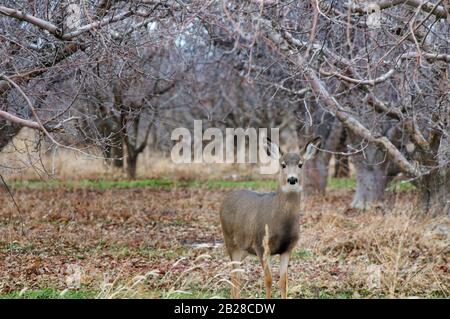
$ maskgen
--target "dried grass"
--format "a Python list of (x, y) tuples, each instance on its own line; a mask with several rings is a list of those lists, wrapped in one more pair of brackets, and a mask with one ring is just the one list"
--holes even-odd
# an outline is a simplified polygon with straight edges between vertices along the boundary
[[(222, 246), (215, 245), (222, 238), (218, 216), (219, 203), (225, 194), (225, 190), (181, 189), (169, 190), (141, 189), (94, 190), (80, 189), (16, 190), (15, 196), (23, 212), (22, 218), (10, 203), (6, 193), (0, 193), (0, 217), (0, 292), (5, 293), (27, 289), (53, 288), (63, 291), (67, 289), (81, 289), (94, 290), (99, 298), (170, 298), (181, 297), (208, 298), (229, 296), (231, 264)], [(385, 211), (376, 210), (359, 213), (345, 210), (345, 204), (351, 199), (351, 190), (337, 190), (328, 192), (326, 197), (314, 197), (304, 201), (299, 243), (290, 262), (290, 297), (297, 298), (326, 297), (363, 297), (367, 298), (390, 297), (449, 297), (449, 238), (450, 222), (447, 217), (416, 217), (411, 203), (412, 193), (389, 196)], [(240, 267), (243, 297), (264, 297), (264, 286), (261, 266), (257, 258), (247, 258)], [(79, 288), (73, 288), (73, 281), (67, 281), (73, 268), (80, 269)], [(278, 275), (276, 259), (272, 267), (272, 274)], [(20, 231), (22, 219), (25, 227), (25, 236)], [(273, 294), (278, 297), (278, 289), (274, 283)], [(205, 242), (212, 245), (196, 245)]]
[[(228, 297), (231, 284), (229, 278), (232, 267), (224, 251), (215, 244), (222, 239), (218, 216), (219, 205), (226, 190), (209, 190), (197, 188), (162, 190), (148, 188), (104, 190), (74, 189), (16, 190), (14, 195), (22, 210), (22, 216), (17, 212), (6, 192), (0, 192), (0, 293), (52, 287), (65, 293), (69, 289), (83, 289), (94, 290), (99, 298), (155, 297), (160, 298), (189, 297)], [(448, 217), (416, 216), (413, 205), (415, 193), (410, 192), (388, 195), (386, 206), (362, 212), (346, 209), (353, 193), (349, 190), (330, 190), (325, 197), (311, 197), (303, 201), (299, 243), (290, 262), (290, 297), (304, 298), (319, 297), (369, 297), (449, 297), (450, 221)], [(43, 156), (31, 151), (34, 138), (25, 131), (0, 156), (2, 174), (8, 173), (8, 179), (28, 179), (45, 178), (49, 174), (42, 169), (42, 164), (55, 176), (62, 179), (97, 178), (123, 178), (123, 173), (109, 169), (101, 159), (91, 159), (66, 151), (60, 151), (53, 157), (48, 154)], [(175, 165), (159, 154), (146, 153), (140, 159), (138, 177), (205, 180), (213, 178), (244, 179), (259, 176), (256, 167), (233, 165)], [(264, 288), (261, 265), (256, 258), (247, 258), (238, 270), (243, 282), (242, 297), (262, 297)], [(275, 276), (278, 272), (275, 261), (272, 271)], [(4, 166), (12, 166), (17, 170), (13, 173)], [(80, 269), (76, 276), (70, 269)], [(274, 286), (275, 297), (279, 290)]]
[[(83, 149), (83, 151), (92, 155), (90, 156), (75, 151), (64, 149), (51, 149), (42, 146), (40, 150), (36, 150), (37, 138), (33, 130), (23, 129), (0, 154), (0, 174), (7, 175), (9, 180), (35, 180), (53, 178), (65, 180), (94, 179), (102, 178), (115, 179), (121, 179), (126, 178), (126, 173), (120, 169), (109, 166), (103, 158), (101, 152), (93, 148)], [(203, 180), (213, 178), (236, 179), (260, 176), (257, 165), (231, 164), (174, 164), (170, 159), (170, 154), (165, 154), (148, 148), (138, 157), (137, 178), (169, 178), (179, 180)]]

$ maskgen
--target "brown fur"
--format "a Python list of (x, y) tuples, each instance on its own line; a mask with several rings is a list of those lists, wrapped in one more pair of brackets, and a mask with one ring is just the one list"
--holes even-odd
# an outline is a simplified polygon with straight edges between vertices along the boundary
[[(263, 265), (267, 299), (271, 297), (271, 289), (272, 279), (268, 260), (264, 260), (264, 248), (263, 241), (265, 234), (265, 228), (267, 224), (269, 235), (268, 245), (270, 255), (285, 254), (289, 255), (299, 239), (299, 211), (301, 196), (300, 182), (302, 165), (306, 158), (310, 158), (315, 152), (315, 148), (306, 148), (312, 143), (316, 148), (321, 140), (315, 139), (307, 144), (303, 150), (302, 154), (290, 153), (283, 155), (278, 151), (280, 163), (279, 186), (276, 192), (270, 193), (260, 193), (247, 190), (236, 191), (229, 194), (223, 202), (220, 213), (220, 218), (226, 247), (232, 261), (240, 262), (249, 254), (257, 255)], [(281, 273), (280, 284), (282, 296), (286, 298), (287, 274), (287, 269)], [(239, 294), (239, 279), (236, 272), (233, 277), (232, 297), (237, 298)], [(295, 176), (299, 182), (295, 185), (289, 185), (287, 178)]]

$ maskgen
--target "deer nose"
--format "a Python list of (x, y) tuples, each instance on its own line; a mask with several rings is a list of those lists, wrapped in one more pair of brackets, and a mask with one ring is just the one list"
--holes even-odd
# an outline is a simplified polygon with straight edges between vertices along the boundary
[(288, 183), (292, 185), (295, 185), (298, 181), (299, 180), (295, 177), (289, 177), (287, 180)]

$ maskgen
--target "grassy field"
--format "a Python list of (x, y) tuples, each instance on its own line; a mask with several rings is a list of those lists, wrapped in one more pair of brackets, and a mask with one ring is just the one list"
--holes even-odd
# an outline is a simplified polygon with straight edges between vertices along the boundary
[[(230, 188), (234, 189), (245, 188), (257, 190), (259, 189), (268, 190), (275, 190), (277, 186), (277, 182), (273, 179), (251, 180), (222, 180), (218, 179), (208, 180), (174, 180), (167, 177), (162, 178), (153, 178), (137, 180), (119, 180), (97, 179), (67, 180), (51, 180), (47, 181), (37, 180), (29, 180), (11, 181), (10, 186), (14, 188), (37, 189), (52, 189), (62, 187), (66, 189), (73, 189), (82, 188), (104, 190), (111, 189), (144, 188), (172, 189), (175, 188), (202, 188), (211, 189)], [(354, 190), (356, 186), (356, 181), (352, 178), (329, 178), (328, 185), (328, 189), (345, 189)], [(408, 191), (415, 188), (410, 182), (396, 181), (389, 184), (388, 191)]]
[[(109, 180), (84, 180), (59, 182), (17, 181), (11, 184), (20, 213), (14, 206), (7, 192), (0, 191), (0, 298), (203, 298), (228, 297), (230, 289), (229, 275), (230, 265), (223, 246), (218, 214), (220, 201), (231, 188), (251, 188), (259, 190), (271, 190), (276, 186), (272, 180), (252, 181), (210, 180), (201, 181), (183, 180), (172, 181), (168, 177), (133, 181)], [(413, 207), (414, 193), (408, 184), (394, 184), (388, 193), (386, 207), (360, 213), (347, 208), (352, 196), (353, 180), (337, 180), (331, 179), (327, 196), (307, 198), (302, 204), (301, 237), (290, 264), (290, 298), (335, 298), (434, 297), (445, 298), (449, 296), (449, 220), (444, 217), (415, 218)], [(242, 293), (244, 297), (264, 297), (260, 266), (255, 258), (247, 258), (242, 266), (245, 284)], [(271, 265), (277, 281), (277, 257)]]

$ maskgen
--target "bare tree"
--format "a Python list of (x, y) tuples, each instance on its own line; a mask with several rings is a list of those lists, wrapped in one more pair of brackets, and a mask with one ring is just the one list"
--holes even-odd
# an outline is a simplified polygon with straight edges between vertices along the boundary
[[(301, 33), (293, 32), (296, 28), (287, 27), (288, 20), (266, 19), (260, 16), (256, 18), (263, 27), (264, 33), (263, 37), (275, 45), (283, 56), (300, 69), (317, 97), (328, 111), (338, 118), (347, 129), (353, 134), (385, 151), (387, 158), (418, 185), (420, 195), (420, 206), (424, 212), (448, 212), (449, 169), (448, 142), (449, 123), (448, 118), (449, 111), (448, 90), (442, 89), (448, 86), (448, 68), (446, 51), (449, 47), (449, 26), (439, 20), (448, 15), (448, 10), (440, 5), (440, 1), (430, 7), (408, 1), (408, 7), (397, 7), (404, 2), (391, 2), (382, 8), (377, 6), (377, 10), (399, 10), (410, 19), (407, 24), (393, 16), (386, 15), (383, 21), (385, 25), (379, 30), (370, 28), (369, 20), (360, 21), (359, 14), (373, 14), (371, 9), (355, 9), (351, 6), (334, 6), (334, 2), (313, 2), (321, 16), (326, 32), (333, 26), (333, 33), (327, 32), (315, 34), (313, 43), (303, 40)], [(411, 159), (406, 157), (398, 147), (387, 137), (377, 132), (375, 123), (385, 117), (396, 120), (418, 150)], [(335, 81), (351, 84), (351, 90), (358, 96), (365, 91), (377, 103), (351, 104), (332, 92)], [(391, 86), (399, 88), (395, 93), (399, 105), (389, 106), (376, 95), (383, 97), (375, 88), (387, 81), (392, 82)], [(324, 63), (319, 64), (306, 61), (301, 52), (309, 47), (313, 48), (324, 57)], [(350, 60), (340, 54), (342, 41), (333, 41), (336, 37), (346, 40), (345, 46), (352, 48), (356, 55)], [(359, 116), (355, 111), (356, 106), (371, 116), (371, 121), (366, 117)], [(390, 45), (380, 45), (379, 40), (388, 41), (392, 39)], [(411, 57), (419, 57), (419, 63), (411, 62)], [(413, 11), (409, 11), (409, 6), (416, 7)], [(328, 39), (320, 37), (326, 34)], [(415, 74), (411, 79), (408, 74)]]
[[(0, 6), (2, 52), (0, 91), (4, 102), (0, 109), (2, 121), (39, 130), (55, 145), (71, 148), (75, 145), (61, 145), (57, 136), (72, 131), (82, 117), (96, 134), (85, 134), (95, 146), (106, 147), (106, 155), (117, 159), (126, 158), (131, 168), (152, 134), (167, 137), (167, 130), (180, 124), (187, 126), (195, 119), (207, 119), (210, 126), (279, 126), (285, 131), (295, 129), (301, 138), (317, 133), (325, 138), (323, 151), (314, 163), (308, 180), (311, 190), (324, 192), (330, 156), (336, 153), (351, 157), (357, 170), (357, 189), (352, 206), (363, 207), (381, 201), (391, 174), (400, 171), (416, 184), (419, 192), (419, 205), (424, 212), (449, 211), (449, 82), (450, 44), (449, 1), (382, 1), (376, 2), (317, 0), (292, 2), (286, 1), (159, 1), (147, 0), (131, 1), (83, 1), (50, 1), (43, 3), (7, 1)], [(164, 48), (167, 59), (160, 63), (162, 72), (151, 62), (142, 60), (146, 52)], [(72, 85), (60, 100), (57, 90), (61, 81)], [(347, 136), (348, 149), (342, 149), (343, 131)], [(4, 133), (12, 128), (1, 124)]]
[[(185, 26), (180, 7), (170, 1), (100, 1), (50, 1), (43, 3), (24, 1), (7, 1), (0, 5), (0, 39), (2, 43), (0, 73), (0, 93), (4, 102), (0, 107), (0, 130), (2, 148), (24, 126), (38, 130), (53, 144), (59, 147), (81, 150), (80, 145), (86, 141), (95, 146), (104, 146), (106, 157), (112, 157), (116, 166), (120, 166), (126, 154), (131, 174), (138, 155), (146, 145), (148, 133), (144, 134), (144, 140), (138, 143), (141, 126), (151, 127), (147, 115), (152, 112), (151, 103), (155, 103), (155, 96), (160, 96), (175, 84), (167, 73), (164, 80), (157, 71), (145, 70), (142, 54), (145, 50), (159, 50), (165, 41), (173, 41)], [(125, 74), (135, 82), (148, 83), (153, 89), (143, 88), (142, 101), (131, 108), (120, 104), (112, 112), (110, 106), (113, 86), (115, 91), (135, 89), (121, 76)], [(89, 127), (97, 133), (84, 135), (84, 139), (75, 136), (87, 118), (95, 125)], [(123, 153), (122, 142), (126, 145), (127, 154)], [(85, 108), (86, 101), (93, 105)], [(152, 30), (160, 23), (159, 29)]]

